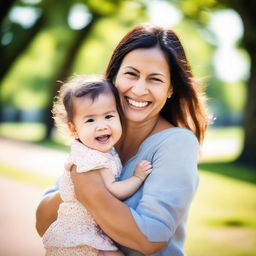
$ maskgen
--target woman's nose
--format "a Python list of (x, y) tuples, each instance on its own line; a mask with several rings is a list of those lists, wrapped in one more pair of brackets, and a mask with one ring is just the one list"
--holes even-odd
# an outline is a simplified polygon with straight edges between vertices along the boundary
[(142, 79), (140, 79), (136, 81), (133, 85), (131, 91), (137, 96), (142, 96), (148, 94), (148, 90), (146, 81)]

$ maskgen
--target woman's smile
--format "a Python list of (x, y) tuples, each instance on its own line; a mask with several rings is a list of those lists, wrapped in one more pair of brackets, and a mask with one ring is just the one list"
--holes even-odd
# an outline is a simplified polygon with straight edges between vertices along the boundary
[(126, 55), (123, 60), (115, 80), (115, 85), (118, 89), (123, 110), (126, 120), (133, 122), (144, 122), (159, 115), (159, 114), (172, 90), (171, 86), (169, 65), (163, 52), (159, 48), (155, 47), (153, 48), (141, 48), (133, 50)]
[(137, 100), (130, 98), (127, 96), (125, 96), (126, 99), (129, 105), (133, 106), (131, 107), (140, 108), (144, 108), (151, 104), (151, 102), (147, 101)]

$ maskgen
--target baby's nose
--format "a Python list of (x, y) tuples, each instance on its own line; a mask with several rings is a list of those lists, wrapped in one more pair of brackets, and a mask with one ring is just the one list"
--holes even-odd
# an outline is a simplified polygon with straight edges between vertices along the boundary
[(98, 131), (107, 130), (108, 129), (108, 125), (106, 123), (102, 123), (98, 125), (97, 128)]

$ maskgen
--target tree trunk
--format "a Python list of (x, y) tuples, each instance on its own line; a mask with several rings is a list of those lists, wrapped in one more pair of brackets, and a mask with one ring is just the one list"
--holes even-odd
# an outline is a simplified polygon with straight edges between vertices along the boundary
[[(44, 16), (41, 16), (37, 21), (33, 27), (28, 30), (23, 32), (21, 38), (20, 36), (18, 41), (17, 39), (12, 47), (11, 45), (9, 50), (6, 48), (10, 46), (4, 47), (0, 45), (1, 58), (0, 65), (0, 90), (1, 88), (2, 82), (4, 78), (8, 73), (9, 70), (18, 57), (28, 48), (33, 39), (40, 30), (43, 25), (45, 20)], [(3, 122), (3, 103), (4, 102), (0, 101), (0, 123)]]
[(248, 47), (247, 49), (250, 54), (251, 57), (251, 74), (247, 87), (247, 97), (244, 114), (244, 132), (245, 134), (243, 148), (242, 152), (237, 161), (239, 162), (251, 164), (256, 164), (256, 109), (256, 53), (255, 55), (256, 40), (254, 49), (250, 49), (252, 53), (250, 53)]
[(250, 72), (250, 76), (248, 80), (247, 87), (247, 97), (244, 112), (244, 123), (243, 121), (245, 135), (244, 140), (243, 149), (241, 154), (237, 160), (237, 162), (248, 164), (256, 164), (256, 138), (255, 140), (256, 132), (256, 29), (255, 25), (256, 9), (256, 3), (254, 0), (250, 0), (246, 1), (241, 0), (239, 1), (230, 1), (230, 6), (234, 8), (240, 15), (242, 19), (244, 26), (244, 36), (242, 42), (250, 57), (251, 65)]
[(54, 123), (51, 112), (52, 108), (53, 99), (56, 95), (60, 87), (60, 83), (56, 82), (59, 81), (65, 81), (70, 74), (74, 62), (81, 45), (86, 37), (88, 36), (91, 31), (91, 30), (99, 18), (99, 16), (95, 14), (94, 13), (93, 18), (89, 24), (83, 29), (79, 31), (78, 32), (71, 45), (64, 59), (63, 64), (60, 68), (59, 71), (51, 83), (52, 84), (51, 88), (52, 88), (50, 92), (48, 105), (45, 111), (45, 119), (46, 131), (44, 140), (45, 139), (50, 139), (51, 137), (51, 133), (54, 126)]
[(10, 9), (15, 2), (17, 0), (4, 0), (0, 1), (0, 24), (1, 24), (8, 13)]
[[(1, 56), (2, 60), (0, 63), (0, 82), (2, 81), (5, 76), (8, 72), (10, 68), (18, 57), (27, 49), (37, 33), (39, 32), (43, 25), (45, 21), (45, 18), (43, 14), (30, 29), (20, 31), (21, 36), (15, 40), (14, 41), (15, 45), (5, 46), (7, 47), (0, 46)], [(9, 47), (10, 49), (7, 48)]]

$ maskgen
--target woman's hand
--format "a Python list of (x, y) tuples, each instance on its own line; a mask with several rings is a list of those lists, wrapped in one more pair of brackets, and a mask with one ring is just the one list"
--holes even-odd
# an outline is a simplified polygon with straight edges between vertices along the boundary
[(77, 166), (73, 165), (70, 172), (71, 174), (71, 178), (74, 185), (75, 194), (78, 201), (88, 203), (85, 201), (90, 200), (91, 196), (92, 197), (91, 193), (94, 193), (98, 191), (94, 188), (97, 187), (104, 186), (104, 184), (100, 174), (100, 170), (93, 170), (88, 172), (82, 173), (80, 173), (76, 172), (76, 167)]
[(51, 224), (52, 223), (57, 219), (57, 213), (59, 206), (62, 201), (60, 197), (59, 192), (54, 192), (47, 196), (43, 199), (42, 200), (39, 205), (36, 212), (36, 228), (39, 235), (42, 236)]

